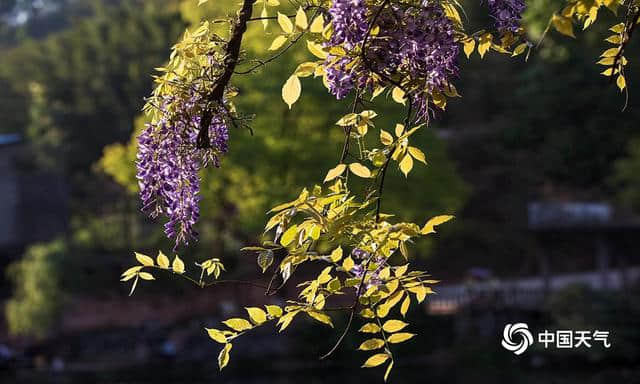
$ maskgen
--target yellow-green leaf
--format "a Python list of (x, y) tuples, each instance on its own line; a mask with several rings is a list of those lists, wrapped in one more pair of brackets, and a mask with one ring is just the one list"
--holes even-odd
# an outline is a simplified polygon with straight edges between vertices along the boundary
[(554, 14), (551, 21), (555, 29), (562, 34), (575, 38), (572, 22), (570, 18), (564, 17), (557, 14)]
[(626, 85), (626, 81), (624, 76), (620, 75), (617, 78), (616, 85), (617, 83), (617, 85), (621, 92), (622, 91), (625, 89)]
[(394, 275), (397, 277), (403, 276), (406, 272), (408, 270), (409, 264), (406, 264), (395, 268)]
[(308, 19), (306, 14), (302, 8), (301, 6), (296, 13), (295, 23), (297, 27), (303, 30), (307, 29), (308, 25)]
[(389, 145), (393, 143), (394, 140), (392, 135), (384, 130), (381, 129), (380, 132), (380, 139), (381, 143), (385, 145)]
[(463, 42), (463, 49), (468, 59), (470, 56), (473, 52), (476, 44), (475, 39), (471, 38)]
[(414, 293), (419, 304), (420, 303), (421, 303), (425, 298), (428, 293), (432, 292), (431, 289), (423, 286), (418, 286), (414, 287), (408, 288), (409, 291)]
[(253, 328), (252, 324), (248, 321), (242, 318), (233, 318), (222, 322), (230, 328), (236, 331), (240, 332)]
[(268, 50), (272, 51), (277, 50), (284, 45), (287, 40), (287, 37), (280, 35), (282, 36), (277, 36), (272, 42)]
[(250, 318), (255, 324), (259, 324), (264, 323), (267, 319), (267, 313), (260, 308), (256, 307), (247, 307), (249, 308), (245, 308), (248, 313)]
[(327, 58), (327, 54), (322, 48), (320, 45), (315, 43), (311, 41), (307, 41), (307, 47), (309, 51), (310, 52), (315, 56), (321, 59), (325, 59)]
[(276, 305), (266, 305), (267, 313), (272, 316), (276, 318), (278, 318), (282, 316), (283, 312), (282, 308)]
[(376, 307), (376, 313), (379, 318), (384, 318), (388, 315), (390, 311), (402, 298), (405, 292), (401, 290), (394, 293), (384, 302)]
[(232, 347), (232, 343), (226, 343), (224, 347), (219, 354), (218, 359), (218, 363), (220, 371), (221, 370), (228, 364), (230, 355), (230, 351)]
[(349, 255), (343, 262), (342, 267), (343, 267), (345, 271), (349, 271), (353, 268), (355, 264), (352, 258)]
[(268, 14), (267, 11), (266, 6), (264, 6), (261, 12), (261, 15), (260, 15), (262, 19), (261, 22), (265, 31), (268, 26), (269, 22), (268, 18)]
[(597, 64), (608, 66), (609, 66), (613, 65), (615, 61), (615, 57), (604, 57), (598, 61)]
[(257, 263), (261, 269), (264, 274), (268, 268), (272, 265), (274, 258), (273, 251), (269, 250), (265, 250), (265, 251), (260, 252), (257, 257)]
[(434, 217), (427, 221), (423, 227), (420, 233), (424, 235), (437, 232), (434, 230), (435, 226), (448, 222), (455, 217), (451, 215), (440, 215), (435, 217)]
[(341, 260), (343, 255), (343, 251), (341, 247), (338, 247), (331, 252), (330, 258), (332, 262), (336, 263)]
[(395, 320), (391, 319), (393, 320), (387, 320), (383, 325), (383, 330), (386, 332), (391, 333), (396, 332), (404, 328), (409, 324), (399, 320)]
[(389, 343), (400, 343), (408, 340), (415, 336), (415, 334), (409, 333), (395, 333), (388, 337), (388, 339), (387, 339)]
[(392, 369), (394, 364), (393, 359), (389, 364), (385, 372), (384, 379), (385, 383), (386, 382), (390, 373)]
[(293, 242), (294, 239), (297, 234), (297, 225), (294, 224), (294, 225), (290, 227), (285, 231), (280, 240), (281, 245), (286, 246)]
[(382, 364), (386, 361), (388, 360), (389, 356), (390, 355), (382, 353), (380, 354), (376, 354), (372, 356), (368, 359), (365, 362), (362, 366), (364, 368), (369, 368), (378, 366)]
[(376, 333), (380, 331), (380, 327), (377, 324), (373, 323), (368, 323), (364, 325), (359, 329), (359, 332), (368, 333)]
[(405, 93), (402, 89), (398, 87), (394, 87), (392, 91), (392, 99), (396, 102), (400, 104), (405, 105), (406, 102)]
[(408, 152), (410, 153), (412, 157), (426, 165), (427, 163), (425, 155), (419, 148), (411, 146), (408, 147)]
[(619, 50), (618, 46), (613, 48), (610, 48), (604, 51), (601, 55), (601, 57), (614, 57), (618, 54)]
[(621, 40), (621, 39), (620, 35), (612, 35), (610, 36), (604, 40), (612, 44), (620, 44)]
[(301, 94), (301, 84), (299, 79), (296, 75), (292, 75), (285, 83), (282, 89), (282, 98), (291, 110), (292, 105), (298, 100)]
[(170, 261), (168, 257), (161, 251), (159, 251), (159, 253), (157, 257), (157, 262), (158, 266), (164, 269), (168, 269), (170, 265)]
[[(123, 276), (120, 280), (121, 282), (125, 282), (130, 280), (134, 278), (135, 277), (137, 281), (137, 278), (138, 274), (136, 273), (131, 273), (133, 274), (123, 275)], [(140, 268), (142, 268), (141, 266)]]
[(384, 346), (385, 344), (384, 340), (377, 338), (373, 338), (367, 340), (362, 343), (361, 344), (358, 349), (361, 350), (366, 351), (375, 350), (380, 348)]
[(211, 338), (215, 341), (222, 344), (226, 344), (227, 343), (227, 339), (225, 335), (219, 330), (215, 329), (211, 329), (205, 328), (210, 338)]
[(346, 169), (346, 165), (344, 164), (338, 164), (338, 165), (330, 170), (329, 171), (326, 176), (323, 182), (327, 182), (332, 180), (341, 175)]
[(408, 154), (406, 154), (400, 162), (399, 166), (401, 171), (404, 173), (405, 177), (407, 177), (413, 167), (413, 162), (412, 157)]
[(306, 62), (299, 65), (294, 73), (294, 74), (299, 77), (308, 77), (314, 74), (315, 70), (317, 66), (317, 63), (311, 62)]
[(333, 325), (330, 317), (327, 315), (323, 313), (314, 311), (308, 311), (307, 314), (308, 315), (314, 319), (329, 326), (333, 328)]
[(370, 309), (369, 308), (365, 308), (360, 312), (360, 316), (364, 318), (373, 318), (375, 317), (375, 313)]
[(155, 279), (152, 274), (151, 274), (147, 272), (140, 272), (138, 276), (144, 280), (155, 280)]
[(315, 33), (320, 33), (323, 31), (324, 27), (324, 20), (322, 15), (318, 15), (313, 21), (310, 28), (310, 32)]
[(369, 169), (365, 166), (359, 163), (352, 163), (350, 164), (349, 165), (349, 170), (355, 175), (363, 178), (367, 178), (371, 177), (371, 173)]
[(482, 59), (486, 53), (489, 49), (491, 45), (492, 39), (492, 35), (489, 33), (485, 33), (479, 37), (478, 47), (478, 51), (481, 57)]
[(619, 23), (608, 29), (612, 32), (616, 33), (620, 33), (624, 30), (625, 26), (625, 24), (623, 23)]
[(277, 12), (277, 20), (280, 26), (285, 33), (289, 34), (293, 32), (293, 25), (290, 20), (287, 16), (279, 12)]
[(144, 267), (142, 266), (135, 266), (128, 269), (124, 272), (123, 272), (121, 276), (124, 277), (132, 276), (134, 275)]
[(176, 255), (173, 261), (172, 266), (173, 271), (180, 274), (184, 273), (185, 269), (185, 266), (183, 261)]
[(144, 266), (153, 266), (154, 264), (154, 262), (152, 258), (146, 255), (136, 252), (135, 253), (136, 259)]
[(512, 58), (513, 57), (517, 56), (524, 52), (527, 47), (527, 43), (521, 43), (515, 48), (512, 54)]
[(410, 305), (411, 300), (410, 299), (410, 295), (407, 295), (403, 301), (400, 308), (400, 313), (401, 313), (403, 317), (405, 317)]
[(281, 332), (285, 330), (291, 322), (295, 316), (300, 312), (298, 311), (293, 311), (287, 313), (281, 317), (278, 321), (278, 325), (280, 325), (280, 328), (279, 332)]

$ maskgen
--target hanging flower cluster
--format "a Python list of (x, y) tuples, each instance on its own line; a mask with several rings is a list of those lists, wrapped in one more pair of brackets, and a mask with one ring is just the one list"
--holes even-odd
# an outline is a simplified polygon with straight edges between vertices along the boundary
[(156, 77), (156, 86), (144, 109), (151, 117), (151, 121), (138, 138), (137, 171), (143, 210), (153, 218), (163, 215), (169, 219), (164, 226), (164, 232), (170, 238), (175, 239), (175, 247), (182, 243), (187, 244), (198, 236), (194, 226), (199, 217), (200, 170), (209, 165), (219, 167), (221, 158), (228, 150), (229, 135), (227, 123), (232, 117), (233, 107), (229, 100), (236, 92), (231, 88), (226, 88), (220, 100), (213, 100), (211, 94), (224, 70), (224, 54), (221, 50), (225, 43), (214, 31), (210, 23), (206, 22), (193, 32), (186, 31), (181, 41), (175, 45), (169, 61), (166, 66), (158, 69), (162, 74)]
[(367, 19), (367, 9), (364, 0), (335, 0), (329, 11), (333, 23), (334, 31), (330, 41), (330, 45), (335, 46), (341, 45), (346, 49), (352, 49), (362, 42), (368, 30), (369, 23)]
[[(228, 130), (225, 121), (218, 115), (214, 115), (208, 127), (210, 147), (205, 149), (198, 148), (196, 144), (201, 125), (200, 108), (201, 97), (195, 92), (188, 100), (178, 103), (168, 98), (161, 107), (161, 118), (147, 126), (138, 138), (137, 171), (143, 208), (154, 218), (161, 214), (167, 216), (169, 220), (165, 225), (165, 232), (167, 236), (176, 240), (176, 246), (180, 243), (187, 243), (198, 235), (193, 226), (199, 218), (199, 201), (200, 179), (198, 173), (201, 169), (211, 163), (218, 168), (221, 156), (228, 151)], [(177, 111), (171, 113), (169, 106)]]
[[(451, 78), (458, 74), (457, 58), (459, 51), (458, 45), (454, 40), (454, 24), (446, 15), (440, 4), (430, 2), (422, 6), (408, 6), (397, 4), (391, 4), (382, 8), (373, 8), (368, 10), (362, 0), (339, 0), (334, 2), (329, 12), (332, 17), (334, 32), (325, 46), (331, 53), (338, 46), (344, 55), (329, 55), (324, 64), (329, 91), (339, 99), (344, 97), (355, 88), (371, 91), (375, 85), (376, 78), (383, 87), (392, 83), (407, 85), (408, 93), (419, 117), (427, 118), (427, 97), (434, 91), (440, 91), (449, 86)], [(373, 26), (369, 32), (369, 24)]]
[(487, 0), (491, 16), (494, 18), (496, 27), (500, 32), (506, 32), (517, 33), (521, 28), (521, 21), (522, 15), (526, 8), (524, 0)]
[(351, 271), (357, 279), (360, 279), (365, 282), (364, 289), (360, 289), (361, 294), (373, 287), (378, 287), (386, 281), (380, 276), (381, 271), (387, 266), (386, 258), (380, 256), (376, 257), (370, 253), (360, 248), (354, 248), (351, 254), (352, 258), (359, 263), (355, 264)]

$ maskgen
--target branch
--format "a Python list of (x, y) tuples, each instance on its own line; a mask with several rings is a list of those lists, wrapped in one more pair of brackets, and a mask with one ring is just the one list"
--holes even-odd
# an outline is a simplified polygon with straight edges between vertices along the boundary
[[(223, 73), (217, 81), (216, 85), (212, 91), (208, 96), (209, 100), (214, 103), (221, 102), (224, 95), (224, 92), (229, 83), (237, 65), (243, 36), (247, 29), (247, 23), (251, 15), (253, 6), (256, 0), (243, 0), (243, 4), (238, 14), (232, 30), (231, 36), (226, 46), (224, 65), (225, 69)], [(197, 148), (210, 148), (210, 142), (208, 128), (213, 117), (213, 113), (210, 107), (203, 114), (200, 124), (200, 129), (197, 139)]]
[(276, 54), (268, 59), (264, 60), (255, 60), (259, 62), (247, 70), (235, 72), (233, 73), (243, 75), (248, 74), (261, 67), (275, 60), (281, 56), (286, 52), (300, 40), (304, 35), (306, 31), (302, 31), (296, 38), (289, 43), (286, 47)]
[[(258, 64), (256, 64), (247, 70), (235, 72), (233, 73), (243, 75), (248, 74), (261, 67), (275, 60), (281, 56), (297, 43), (302, 37), (306, 34), (307, 30), (302, 30), (299, 35), (295, 38), (283, 49), (273, 56), (268, 59), (264, 60), (256, 60)], [(313, 15), (312, 14), (311, 20), (315, 19), (320, 11), (321, 7), (315, 7), (317, 8)], [(304, 8), (305, 12), (309, 9), (313, 8), (312, 5)], [(260, 18), (253, 18), (248, 21), (258, 20)], [(270, 17), (265, 17), (264, 19), (270, 19)], [(291, 16), (286, 17), (295, 17), (295, 15)]]
[(626, 25), (622, 37), (622, 41), (619, 47), (619, 51), (615, 56), (613, 62), (611, 66), (612, 72), (610, 77), (612, 82), (615, 77), (615, 68), (619, 63), (622, 59), (626, 47), (631, 40), (633, 34), (640, 19), (640, 9), (635, 9), (635, 13), (631, 15), (627, 15)]
[[(382, 195), (386, 173), (389, 164), (393, 154), (395, 150), (395, 145), (389, 152), (386, 159), (381, 172), (381, 179), (377, 194), (378, 198), (376, 202), (376, 222), (378, 222), (380, 217), (380, 211), (381, 207)], [(412, 105), (410, 100), (407, 100), (407, 114), (404, 120), (405, 129), (408, 129), (411, 118), (412, 110)]]

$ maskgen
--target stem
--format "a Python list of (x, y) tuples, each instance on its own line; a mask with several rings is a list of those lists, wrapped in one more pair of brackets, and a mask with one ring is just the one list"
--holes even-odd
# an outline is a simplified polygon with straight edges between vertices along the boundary
[(258, 64), (256, 64), (247, 70), (235, 72), (233, 73), (240, 75), (248, 74), (261, 67), (275, 60), (281, 56), (297, 43), (304, 35), (306, 31), (303, 31), (283, 49), (279, 52), (273, 56), (268, 59), (263, 61), (258, 59)]
[(350, 311), (349, 319), (342, 334), (332, 348), (324, 355), (320, 357), (321, 360), (329, 357), (332, 353), (336, 351), (341, 344), (350, 329), (356, 311), (358, 306), (360, 294), (368, 271), (368, 267), (370, 263), (373, 258), (374, 254), (371, 254), (367, 261), (365, 266), (363, 269), (363, 274), (360, 283), (357, 288), (355, 296), (354, 303), (349, 307)]
[[(379, 222), (381, 205), (383, 188), (387, 169), (391, 159), (392, 155), (395, 150), (395, 145), (389, 152), (386, 159), (381, 172), (381, 179), (380, 184), (378, 190), (378, 198), (376, 202), (376, 222)], [(412, 105), (409, 99), (407, 102), (407, 114), (404, 120), (405, 130), (407, 130), (410, 122), (412, 111)]]
[(191, 282), (201, 288), (217, 285), (224, 284), (232, 284), (252, 286), (258, 288), (265, 289), (268, 287), (262, 284), (249, 281), (228, 279), (229, 280), (215, 280), (208, 283), (204, 283), (201, 279), (201, 282), (183, 273), (178, 273), (169, 269), (162, 268), (154, 265), (155, 266), (148, 266), (148, 267), (163, 271), (170, 272), (183, 278)]
[(622, 36), (623, 38), (621, 43), (619, 46), (619, 50), (615, 57), (613, 62), (611, 66), (612, 71), (611, 78), (611, 82), (615, 77), (614, 71), (616, 67), (622, 59), (622, 56), (628, 43), (629, 43), (634, 32), (636, 28), (637, 24), (640, 19), (640, 9), (635, 9), (635, 12), (631, 11), (631, 7), (629, 10), (632, 15), (627, 17), (626, 24), (624, 31), (627, 36)]
[[(347, 155), (349, 152), (349, 147), (351, 131), (353, 126), (349, 125), (345, 130), (345, 139), (341, 156), (340, 161), (341, 165), (346, 159)], [(360, 92), (357, 88), (355, 97), (352, 108), (352, 113), (356, 112), (360, 96)]]
[[(263, 61), (258, 59), (258, 64), (254, 65), (250, 69), (243, 71), (235, 72), (233, 73), (242, 75), (244, 74), (248, 74), (261, 67), (275, 60), (281, 56), (286, 52), (300, 40), (306, 33), (308, 29), (304, 30), (282, 50), (273, 56), (268, 59)], [(311, 17), (312, 21), (316, 17), (320, 10), (319, 6)], [(250, 21), (260, 19), (255, 17), (254, 19), (250, 19)], [(309, 7), (304, 10), (310, 9), (312, 7)], [(287, 17), (296, 17), (294, 16), (289, 16)], [(268, 17), (263, 19), (269, 19)]]
[[(212, 91), (208, 96), (209, 100), (215, 103), (221, 103), (224, 95), (224, 92), (229, 83), (237, 65), (243, 36), (247, 29), (247, 23), (251, 15), (253, 6), (256, 0), (244, 0), (242, 7), (238, 13), (237, 18), (234, 24), (231, 36), (226, 46), (225, 53), (224, 71), (217, 81), (216, 85)], [(209, 108), (203, 112), (200, 124), (200, 128), (197, 139), (197, 148), (210, 148), (210, 142), (208, 129), (213, 117), (213, 111)]]

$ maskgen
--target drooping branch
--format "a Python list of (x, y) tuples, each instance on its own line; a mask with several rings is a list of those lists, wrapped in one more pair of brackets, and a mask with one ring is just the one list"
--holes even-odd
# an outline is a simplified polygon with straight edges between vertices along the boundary
[[(207, 98), (212, 103), (221, 103), (224, 95), (224, 92), (229, 83), (234, 72), (239, 59), (241, 45), (243, 36), (247, 29), (247, 22), (251, 17), (253, 5), (257, 0), (243, 0), (243, 4), (237, 15), (236, 19), (233, 25), (231, 35), (225, 49), (224, 71), (217, 81), (215, 86)], [(209, 126), (213, 117), (213, 112), (210, 107), (204, 111), (201, 118), (200, 125), (200, 130), (198, 134), (197, 143), (197, 148), (210, 148), (210, 141), (208, 131)]]
[(623, 32), (623, 36), (620, 43), (618, 51), (615, 56), (611, 66), (611, 80), (615, 79), (615, 69), (623, 59), (623, 56), (626, 48), (631, 39), (640, 19), (640, 8), (630, 6), (627, 15)]

